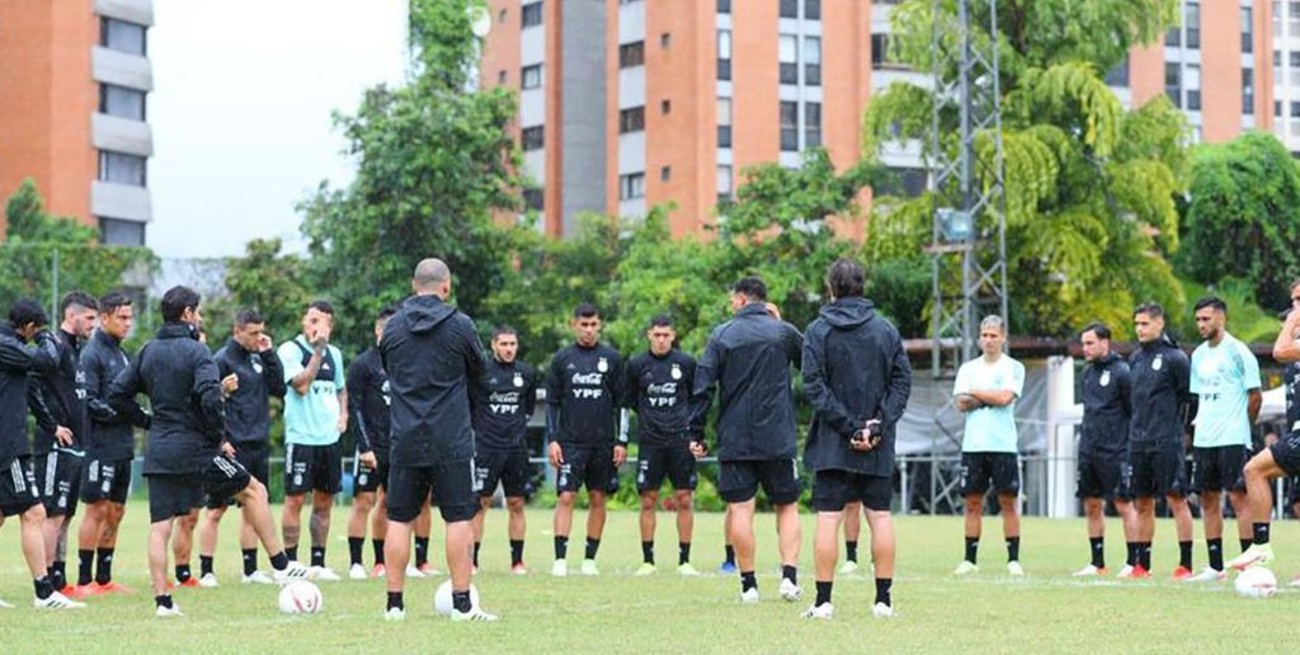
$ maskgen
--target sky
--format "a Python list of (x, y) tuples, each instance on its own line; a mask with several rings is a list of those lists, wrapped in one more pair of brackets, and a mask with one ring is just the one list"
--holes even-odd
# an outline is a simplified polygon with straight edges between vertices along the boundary
[(325, 180), (339, 186), (351, 179), (351, 164), (339, 153), (345, 143), (330, 118), (333, 110), (354, 111), (365, 89), (381, 82), (400, 83), (405, 65), (406, 0), (154, 0), (155, 24), (149, 33), (149, 56), (153, 65), (155, 89), (148, 97), (148, 118), (153, 130), (155, 153), (148, 166), (154, 218), (147, 229), (147, 245), (163, 258), (217, 257), (242, 255), (245, 243), (254, 238), (281, 237), (291, 250), (303, 249), (295, 205)]

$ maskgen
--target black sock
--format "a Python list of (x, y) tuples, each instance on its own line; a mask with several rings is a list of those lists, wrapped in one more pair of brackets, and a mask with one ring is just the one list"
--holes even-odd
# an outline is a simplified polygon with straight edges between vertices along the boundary
[(554, 551), (556, 560), (564, 560), (567, 556), (568, 536), (560, 536), (558, 535), (554, 537)]
[(114, 555), (114, 548), (103, 548), (97, 550), (97, 571), (95, 579), (100, 585), (109, 583), (112, 579), (112, 566)]
[(1019, 557), (1020, 537), (1018, 536), (1006, 538), (1006, 545), (1008, 562), (1013, 562), (1018, 561)]
[(78, 549), (79, 568), (78, 583), (79, 586), (89, 585), (93, 580), (93, 565), (95, 560), (96, 550), (92, 549)]
[(1152, 567), (1152, 542), (1139, 542), (1138, 547), (1139, 563), (1146, 571), (1150, 572)]
[(457, 612), (464, 613), (469, 612), (472, 608), (470, 592), (467, 589), (462, 591), (457, 591), (453, 590), (452, 594), (453, 600), (453, 607)]
[(247, 576), (254, 574), (257, 570), (257, 548), (241, 549), (243, 564), (243, 574)]
[(324, 568), (325, 564), (325, 557), (326, 549), (323, 547), (317, 547), (313, 546), (310, 550), (311, 566)]
[(965, 560), (973, 564), (977, 564), (977, 557), (979, 542), (979, 537), (965, 537)]
[(298, 559), (298, 550), (296, 545), (291, 547), (286, 545), (284, 552), (290, 560), (297, 561)]
[(52, 582), (48, 574), (33, 580), (35, 590), (35, 594), (38, 599), (43, 600), (48, 598), (54, 593), (55, 589)]
[(1126, 565), (1131, 566), (1136, 566), (1139, 562), (1137, 552), (1138, 554), (1138, 547), (1137, 542), (1128, 541), (1126, 544)]
[(55, 560), (50, 568), (51, 581), (55, 590), (62, 590), (66, 585), (66, 577), (65, 573), (66, 567), (66, 562), (59, 560)]
[(757, 586), (755, 574), (752, 570), (747, 572), (742, 571), (740, 575), (742, 584), (742, 592), (746, 591), (752, 588), (756, 588)]
[(182, 584), (189, 580), (192, 576), (191, 570), (189, 564), (183, 564), (175, 566), (175, 571), (177, 582), (182, 583)]
[(398, 591), (398, 592), (389, 591), (387, 594), (387, 609), (404, 609), (403, 592)]
[[(277, 571), (281, 571), (287, 568), (291, 560), (291, 558), (283, 551), (275, 555), (272, 555), (270, 559), (273, 569)], [(252, 560), (255, 566), (256, 560), (255, 555)]]
[(156, 606), (171, 609), (173, 606), (172, 598), (170, 594), (165, 594), (161, 595), (155, 596), (155, 600)]
[(814, 605), (818, 606), (831, 603), (833, 581), (815, 581), (816, 591), (816, 599)]
[(213, 568), (213, 556), (200, 555), (201, 576), (203, 576), (214, 573)]
[(1222, 571), (1224, 566), (1223, 561), (1222, 538), (1216, 539), (1208, 539), (1206, 540), (1209, 563), (1210, 567), (1218, 571)]
[(415, 544), (415, 563), (418, 568), (428, 563), (429, 537), (420, 537), (418, 536), (414, 538)]
[(884, 604), (888, 606), (892, 606), (892, 598), (891, 594), (892, 584), (892, 578), (875, 578), (876, 590), (875, 602)]
[(1193, 561), (1192, 556), (1192, 551), (1193, 541), (1179, 541), (1180, 559), (1180, 566), (1184, 567), (1189, 570), (1191, 570)]
[(472, 562), (474, 567), (477, 567), (479, 564), (479, 556), (481, 548), (481, 542), (475, 541), (473, 549), (473, 558)]
[(848, 561), (857, 562), (858, 557), (857, 548), (859, 543), (855, 540), (845, 540), (846, 552), (846, 560)]
[(1089, 537), (1091, 556), (1091, 561), (1092, 565), (1100, 569), (1105, 567), (1104, 560), (1104, 537)]
[(1266, 522), (1255, 522), (1252, 526), (1253, 528), (1254, 544), (1263, 546), (1269, 544), (1270, 538), (1270, 523)]
[(690, 558), (691, 542), (679, 542), (679, 566), (689, 563)]
[(524, 540), (515, 540), (510, 540), (511, 558), (512, 566), (522, 564), (523, 560)]
[(797, 584), (797, 570), (796, 566), (788, 565), (782, 565), (782, 578), (790, 580), (791, 583)]
[(584, 558), (588, 560), (593, 560), (596, 558), (600, 544), (600, 539), (596, 538), (588, 537), (586, 539), (585, 553)]
[(1254, 543), (1252, 539), (1239, 539), (1240, 547), (1241, 551), (1243, 552), (1249, 548)]
[(372, 539), (372, 548), (374, 552), (374, 556), (375, 564), (378, 565), (385, 564), (385, 557), (384, 553), (385, 547), (385, 539)]
[(735, 553), (734, 546), (727, 544), (725, 547), (725, 563), (734, 565), (736, 561), (735, 557)]
[(358, 565), (362, 564), (362, 555), (365, 541), (364, 537), (347, 537), (348, 542), (350, 561), (350, 565)]
[(641, 545), (643, 557), (643, 562), (652, 565), (655, 563), (654, 548), (654, 543), (652, 539), (651, 541), (642, 541)]

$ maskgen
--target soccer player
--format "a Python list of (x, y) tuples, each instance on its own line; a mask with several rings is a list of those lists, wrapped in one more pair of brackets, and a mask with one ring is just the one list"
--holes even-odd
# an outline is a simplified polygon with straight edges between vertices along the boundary
[(410, 545), (411, 523), (432, 491), (446, 526), (446, 557), (452, 584), (453, 609), (451, 618), (456, 621), (494, 621), (499, 618), (473, 603), (470, 597), (472, 520), (480, 509), (475, 482), (474, 444), (468, 386), (482, 375), (486, 359), (472, 320), (445, 302), (451, 293), (451, 272), (443, 261), (431, 258), (420, 261), (411, 280), (414, 294), (388, 322), (378, 348), (389, 379), (391, 398), (391, 458), (387, 494), (388, 533), (384, 550), (388, 564), (386, 620), (405, 619), (403, 592)]
[(557, 470), (556, 483), (558, 498), (553, 521), (555, 559), (551, 573), (559, 578), (567, 575), (567, 550), (577, 492), (585, 485), (589, 495), (586, 548), (581, 570), (584, 575), (599, 575), (596, 559), (606, 517), (606, 497), (613, 477), (626, 459), (626, 443), (615, 441), (621, 403), (622, 361), (617, 351), (599, 342), (602, 323), (599, 311), (594, 305), (583, 303), (575, 309), (571, 325), (575, 335), (575, 343), (558, 351), (552, 358), (546, 385), (548, 459)]
[(818, 514), (814, 544), (816, 600), (803, 616), (812, 619), (833, 619), (832, 591), (838, 548), (838, 531), (848, 501), (860, 502), (865, 508), (872, 539), (876, 594), (871, 614), (880, 619), (894, 616), (891, 593), (895, 554), (895, 536), (890, 512), (892, 502), (896, 423), (903, 416), (911, 388), (911, 367), (896, 327), (875, 313), (873, 303), (863, 296), (866, 275), (862, 265), (848, 259), (839, 259), (828, 268), (825, 285), (833, 302), (820, 308), (819, 316), (805, 330), (802, 366), (806, 392), (815, 411), (805, 450), (805, 467), (814, 473), (812, 504)]
[(1151, 547), (1155, 530), (1155, 498), (1165, 495), (1174, 517), (1181, 558), (1172, 578), (1182, 580), (1192, 576), (1192, 519), (1186, 498), (1184, 435), (1188, 407), (1190, 403), (1188, 359), (1172, 338), (1164, 332), (1164, 310), (1159, 304), (1150, 303), (1139, 306), (1134, 313), (1134, 328), (1141, 347), (1129, 356), (1131, 383), (1130, 463), (1132, 467), (1132, 484), (1138, 518), (1138, 536), (1139, 562), (1130, 577), (1142, 579), (1151, 577)]
[[(755, 498), (760, 484), (775, 509), (782, 574), (778, 593), (792, 603), (803, 594), (797, 583), (797, 565), (801, 539), (797, 502), (802, 490), (796, 456), (796, 435), (791, 368), (800, 365), (804, 340), (797, 328), (779, 319), (767, 301), (767, 287), (760, 278), (751, 276), (740, 279), (731, 289), (730, 302), (734, 317), (715, 329), (698, 364), (694, 392), (697, 425), (702, 425), (716, 388), (720, 406), (716, 430), (719, 465), (718, 492), (728, 505), (728, 537), (735, 549), (741, 580), (741, 602), (750, 604), (760, 601), (755, 574), (755, 542), (753, 529)], [(706, 454), (707, 446), (702, 440), (691, 443), (692, 452), (698, 459)]]
[(132, 422), (132, 418), (115, 412), (107, 402), (109, 388), (119, 373), (129, 365), (129, 358), (121, 344), (130, 333), (133, 323), (132, 299), (121, 292), (110, 292), (99, 299), (99, 327), (81, 351), (80, 362), (85, 375), (86, 402), (88, 415), (90, 454), (81, 489), (81, 500), (87, 507), (78, 534), (79, 575), (74, 592), (79, 595), (125, 592), (129, 590), (113, 581), (112, 568), (119, 527), (125, 512), (134, 456), (134, 427), (147, 427), (147, 421)]
[(35, 470), (46, 512), (45, 539), (51, 579), (57, 591), (67, 587), (65, 555), (68, 530), (79, 498), (86, 452), (90, 444), (86, 428), (88, 423), (85, 402), (84, 374), (80, 365), (81, 344), (94, 330), (98, 305), (94, 298), (80, 291), (73, 291), (64, 296), (60, 304), (62, 323), (53, 336), (59, 355), (57, 368), (38, 375), (34, 392), (41, 396), (53, 415), (56, 426), (38, 426), (35, 441), (35, 450), (38, 462)]
[(632, 358), (626, 366), (626, 403), (637, 415), (638, 468), (637, 485), (641, 501), (640, 522), (643, 562), (635, 575), (642, 576), (655, 574), (654, 538), (660, 489), (666, 477), (673, 485), (679, 545), (677, 573), (686, 576), (698, 576), (699, 572), (690, 564), (690, 551), (694, 524), (693, 493), (697, 482), (696, 461), (690, 450), (690, 444), (701, 440), (703, 416), (696, 417), (691, 405), (697, 364), (695, 359), (675, 348), (677, 334), (672, 318), (665, 314), (652, 319), (645, 334), (649, 344), (649, 350)]
[(472, 415), (476, 441), (476, 474), (481, 496), (481, 508), (474, 520), (474, 536), (473, 567), (477, 570), (486, 513), (499, 482), (503, 488), (508, 514), (508, 535), (511, 557), (511, 573), (524, 576), (527, 572), (523, 559), (526, 532), (525, 501), (530, 490), (533, 470), (530, 464), (525, 440), (527, 424), (535, 409), (538, 379), (535, 371), (525, 363), (517, 360), (519, 342), (516, 330), (508, 326), (498, 326), (493, 330), (490, 344), (493, 356), (488, 360), (482, 377), (471, 387)]
[[(22, 549), (35, 589), (34, 606), (38, 609), (83, 609), (86, 604), (70, 600), (56, 589), (46, 564), (45, 508), (36, 485), (27, 431), (28, 406), (37, 418), (38, 425), (54, 426), (54, 419), (41, 396), (29, 393), (29, 373), (52, 369), (58, 365), (60, 353), (54, 337), (45, 329), (49, 318), (36, 302), (24, 299), (10, 309), (8, 325), (0, 325), (0, 471), (0, 527), (10, 516), (20, 516)], [(9, 608), (13, 606), (0, 600), (0, 607)], [(36, 346), (26, 345), (34, 339)]]
[(174, 519), (189, 514), (203, 502), (203, 496), (233, 498), (242, 504), (244, 514), (270, 555), (277, 582), (306, 577), (308, 569), (287, 557), (275, 532), (266, 490), (233, 456), (233, 447), (225, 440), (226, 428), (218, 366), (205, 346), (197, 341), (197, 326), (201, 324), (200, 295), (185, 286), (169, 288), (160, 302), (164, 326), (111, 385), (108, 403), (118, 413), (139, 417), (143, 414), (134, 399), (139, 392), (149, 396), (153, 411), (143, 471), (148, 480), (151, 522), (149, 541), (149, 569), (155, 597), (155, 615), (161, 618), (183, 615), (166, 587), (167, 548)]
[(1014, 411), (1017, 398), (1023, 393), (1024, 365), (1002, 351), (1008, 334), (1001, 316), (990, 315), (981, 320), (979, 340), (982, 356), (961, 364), (954, 385), (954, 401), (957, 409), (966, 414), (962, 448), (962, 492), (964, 496), (965, 557), (954, 571), (954, 575), (964, 576), (978, 571), (977, 558), (985, 496), (991, 485), (996, 494), (1003, 520), (1003, 529), (1007, 552), (1007, 569), (1010, 576), (1019, 577), (1025, 574), (1019, 559), (1020, 543), (1018, 437)]
[[(234, 450), (234, 457), (262, 485), (268, 485), (269, 471), (270, 397), (284, 398), (286, 387), (280, 362), (273, 349), (271, 337), (265, 332), (265, 319), (256, 309), (244, 309), (236, 313), (231, 338), (214, 356), (221, 379), (229, 441)], [(200, 561), (201, 573), (198, 583), (203, 587), (219, 586), (214, 570), (214, 561), (220, 522), (229, 504), (229, 498), (209, 497), (205, 500), (207, 511), (199, 527)], [(240, 523), (239, 539), (243, 563), (242, 583), (270, 584), (274, 581), (257, 567), (257, 536), (252, 525), (245, 520)]]
[(327, 301), (317, 300), (309, 305), (302, 319), (302, 333), (279, 347), (277, 352), (289, 389), (286, 393), (284, 415), (286, 451), (285, 472), (285, 498), (282, 517), (284, 541), (289, 557), (296, 560), (301, 526), (301, 512), (307, 492), (311, 491), (311, 565), (315, 579), (332, 581), (342, 579), (327, 567), (325, 557), (334, 495), (341, 491), (342, 457), (339, 440), (347, 425), (346, 375), (341, 351), (329, 343), (333, 325), (333, 308)]
[[(1193, 433), (1193, 465), (1192, 488), (1200, 497), (1209, 563), (1202, 572), (1187, 579), (1190, 583), (1225, 580), (1222, 539), (1223, 533), (1222, 492), (1226, 491), (1237, 518), (1246, 512), (1246, 489), (1243, 467), (1250, 458), (1251, 430), (1262, 403), (1261, 384), (1257, 361), (1249, 349), (1226, 330), (1227, 305), (1216, 296), (1199, 299), (1195, 306), (1195, 318), (1199, 332), (1204, 340), (1194, 351), (1191, 359), (1190, 391), (1198, 397)], [(1251, 526), (1247, 519), (1238, 518), (1237, 523), (1242, 553), (1251, 546)]]
[(1083, 419), (1078, 447), (1077, 470), (1077, 497), (1082, 500), (1086, 516), (1091, 558), (1090, 564), (1073, 573), (1077, 578), (1107, 575), (1104, 545), (1105, 517), (1105, 502), (1112, 499), (1123, 524), (1127, 547), (1127, 560), (1121, 575), (1128, 578), (1137, 564), (1137, 523), (1131, 495), (1131, 468), (1128, 463), (1128, 432), (1132, 414), (1130, 405), (1131, 377), (1128, 363), (1110, 348), (1110, 329), (1099, 323), (1092, 323), (1079, 334), (1086, 363), (1082, 378)]

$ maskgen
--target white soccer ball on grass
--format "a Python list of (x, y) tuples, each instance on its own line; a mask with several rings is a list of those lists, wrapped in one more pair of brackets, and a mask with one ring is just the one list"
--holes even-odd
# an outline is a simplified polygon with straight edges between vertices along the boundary
[[(450, 616), (453, 611), (453, 597), (452, 582), (446, 579), (436, 590), (434, 602), (434, 608), (437, 614), (441, 616)], [(480, 600), (479, 593), (475, 585), (471, 584), (469, 589), (470, 594), (471, 606), (478, 607)]]
[(1250, 598), (1268, 598), (1274, 596), (1277, 592), (1277, 580), (1275, 574), (1270, 570), (1261, 566), (1254, 566), (1243, 571), (1234, 579), (1234, 587), (1239, 596)]
[(323, 597), (319, 588), (314, 583), (304, 580), (298, 580), (287, 585), (282, 588), (279, 595), (279, 606), (281, 611), (287, 614), (312, 614), (319, 613), (323, 607)]

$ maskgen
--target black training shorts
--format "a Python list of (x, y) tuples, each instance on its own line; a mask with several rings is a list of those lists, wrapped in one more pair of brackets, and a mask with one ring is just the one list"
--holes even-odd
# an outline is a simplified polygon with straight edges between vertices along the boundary
[(353, 498), (362, 493), (375, 493), (381, 488), (387, 491), (387, 485), (390, 467), (388, 462), (385, 458), (376, 457), (376, 466), (372, 468), (362, 464), (358, 455), (353, 458)]
[(509, 450), (494, 450), (482, 449), (475, 455), (476, 475), (476, 483), (482, 497), (488, 497), (494, 494), (498, 484), (502, 485), (505, 497), (523, 497), (531, 495), (533, 469), (526, 451), (521, 449)]
[(118, 460), (107, 460), (93, 459), (88, 461), (85, 470), (85, 475), (82, 483), (80, 496), (83, 503), (93, 503), (106, 500), (118, 504), (125, 504), (129, 494), (133, 463), (133, 458), (125, 458)]
[(686, 443), (676, 446), (641, 446), (638, 456), (637, 488), (638, 493), (644, 494), (651, 491), (659, 491), (666, 477), (671, 483), (674, 489), (679, 491), (688, 490), (693, 491), (697, 485), (697, 471), (696, 460)]
[(213, 456), (205, 470), (200, 474), (156, 474), (148, 477), (148, 484), (151, 522), (157, 523), (188, 514), (194, 509), (202, 506), (206, 497), (227, 501), (250, 485), (253, 477), (239, 462), (222, 454)]
[(320, 446), (293, 444), (286, 444), (285, 477), (285, 495), (301, 495), (313, 490), (331, 494), (338, 494), (342, 488), (342, 457), (340, 443), (326, 445)]
[(569, 444), (561, 444), (563, 462), (557, 471), (556, 488), (559, 493), (576, 492), (585, 485), (589, 493), (593, 491), (610, 493), (612, 480), (616, 491), (617, 470), (613, 463), (613, 445), (591, 446), (581, 446)]
[(1181, 448), (1169, 448), (1155, 451), (1139, 451), (1131, 453), (1130, 458), (1133, 469), (1132, 480), (1132, 490), (1135, 498), (1153, 498), (1170, 495), (1175, 496), (1184, 496), (1187, 492), (1187, 488), (1184, 464), (1185, 459)]
[(72, 517), (75, 513), (76, 503), (79, 498), (85, 458), (65, 451), (52, 450), (48, 453), (38, 457), (34, 465), (37, 483), (48, 517)]
[(1224, 446), (1226, 447), (1193, 448), (1193, 464), (1191, 489), (1198, 494), (1207, 491), (1245, 491), (1244, 467), (1250, 456), (1249, 449), (1244, 446)]
[(868, 509), (874, 511), (890, 511), (893, 494), (892, 481), (890, 477), (874, 476), (843, 470), (821, 470), (814, 474), (811, 505), (817, 512), (840, 512), (850, 502), (860, 502)]
[(1020, 480), (1018, 456), (1016, 453), (999, 452), (963, 452), (961, 463), (961, 488), (963, 496), (982, 495), (989, 491), (990, 487), (999, 495), (1018, 495), (1020, 491)]
[(30, 456), (25, 455), (14, 458), (0, 474), (0, 516), (8, 517), (22, 514), (33, 507), (41, 503), (41, 498), (38, 490)]
[(802, 485), (799, 476), (797, 459), (787, 458), (767, 460), (746, 460), (721, 462), (718, 480), (718, 492), (726, 503), (741, 503), (754, 499), (761, 484), (770, 504), (778, 505), (788, 504), (797, 501), (802, 492)]
[(479, 511), (480, 504), (475, 474), (475, 463), (473, 459), (426, 466), (390, 466), (386, 492), (387, 496), (387, 516), (390, 521), (409, 523), (416, 518), (432, 493), (444, 521), (448, 523), (471, 520)]
[(1091, 454), (1093, 455), (1079, 455), (1076, 471), (1076, 497), (1080, 499), (1097, 498), (1127, 500), (1131, 499), (1131, 475), (1132, 467), (1119, 456)]

